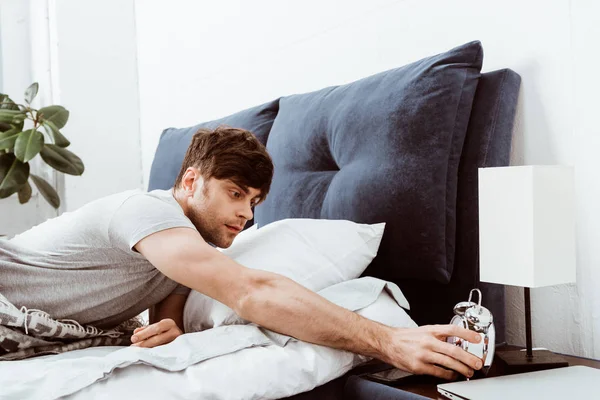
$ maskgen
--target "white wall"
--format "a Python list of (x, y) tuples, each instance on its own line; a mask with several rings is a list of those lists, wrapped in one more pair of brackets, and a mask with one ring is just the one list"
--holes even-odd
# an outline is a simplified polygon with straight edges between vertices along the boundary
[[(481, 40), (485, 50), (484, 71), (508, 67), (520, 73), (523, 79), (513, 160), (514, 164), (566, 164), (576, 166), (579, 227), (578, 284), (533, 290), (534, 345), (566, 353), (600, 358), (600, 298), (591, 288), (600, 286), (600, 275), (594, 268), (600, 260), (592, 248), (600, 239), (600, 218), (596, 203), (598, 187), (595, 171), (600, 165), (594, 158), (599, 138), (594, 118), (600, 105), (595, 94), (599, 92), (598, 82), (591, 79), (599, 60), (592, 50), (600, 45), (597, 24), (598, 6), (590, 0), (519, 1), (513, 0), (498, 2), (430, 0), (383, 1), (278, 1), (274, 0), (202, 2), (164, 1), (135, 1), (137, 32), (143, 177), (147, 181), (152, 159), (161, 131), (168, 126), (183, 127), (226, 115), (286, 94), (309, 91), (354, 80), (434, 54), (474, 39)], [(524, 344), (522, 289), (509, 290), (508, 313), (509, 339), (512, 344)]]
[[(600, 64), (600, 54), (597, 50), (600, 46), (600, 3), (593, 0), (573, 0), (571, 4), (572, 50), (572, 72), (575, 81), (572, 88), (573, 97), (571, 126), (574, 146), (574, 163), (578, 169), (577, 180), (578, 218), (579, 223), (578, 236), (579, 245), (578, 258), (578, 291), (563, 289), (558, 296), (552, 298), (552, 292), (548, 291), (545, 298), (539, 298), (538, 304), (552, 307), (563, 302), (570, 304), (580, 301), (580, 311), (572, 313), (571, 319), (567, 319), (567, 330), (571, 337), (580, 336), (585, 355), (600, 358), (600, 276), (600, 257), (597, 248), (600, 238), (600, 209), (598, 202), (600, 195), (600, 160), (597, 153), (600, 148), (600, 129), (597, 118), (600, 107), (600, 76), (597, 69)], [(569, 316), (568, 310), (564, 315)]]
[(58, 45), (57, 61), (61, 104), (70, 110), (70, 119), (63, 132), (73, 144), (68, 148), (82, 158), (86, 168), (82, 176), (65, 176), (65, 210), (73, 210), (92, 200), (120, 191), (142, 187), (139, 121), (139, 103), (137, 74), (134, 5), (133, 0), (106, 0), (99, 2), (72, 0), (60, 0), (55, 3), (56, 30)]

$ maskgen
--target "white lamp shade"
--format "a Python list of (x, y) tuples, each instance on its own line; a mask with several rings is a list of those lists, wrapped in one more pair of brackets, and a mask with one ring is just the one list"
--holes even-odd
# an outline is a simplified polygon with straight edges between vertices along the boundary
[(564, 166), (513, 166), (515, 167), (479, 168), (479, 225), (480, 247), (480, 281), (533, 288), (575, 282), (576, 278), (576, 267), (574, 189), (573, 168)]

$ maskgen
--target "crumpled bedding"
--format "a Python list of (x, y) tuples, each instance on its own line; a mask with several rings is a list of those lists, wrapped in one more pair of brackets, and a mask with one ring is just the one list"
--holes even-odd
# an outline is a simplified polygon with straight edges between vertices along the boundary
[[(0, 362), (0, 399), (48, 399), (71, 395), (75, 398), (90, 398), (96, 396), (115, 397), (127, 387), (139, 396), (145, 387), (151, 398), (191, 398), (236, 399), (280, 398), (306, 391), (340, 376), (367, 358), (346, 352), (303, 342), (251, 324), (223, 326), (199, 332), (182, 335), (169, 344), (150, 349), (134, 347), (93, 348), (26, 360)], [(353, 311), (366, 310), (384, 294), (405, 317), (396, 315), (391, 322), (390, 307), (381, 315), (364, 316), (389, 325), (404, 326), (416, 326), (400, 307), (409, 309), (408, 303), (396, 285), (374, 278), (367, 277), (337, 284), (319, 292), (324, 298)], [(224, 379), (235, 379), (236, 385), (226, 385)], [(299, 367), (300, 375), (284, 370)], [(267, 381), (260, 383), (253, 373), (258, 377), (266, 377)], [(278, 362), (269, 361), (275, 354)]]
[(126, 321), (113, 329), (104, 330), (88, 325), (83, 326), (74, 320), (57, 320), (52, 318), (44, 311), (24, 307), (18, 308), (0, 293), (0, 360), (21, 360), (26, 358), (48, 354), (57, 354), (90, 347), (107, 346), (125, 346), (131, 344), (130, 340), (134, 330), (143, 324), (141, 319), (136, 318)]

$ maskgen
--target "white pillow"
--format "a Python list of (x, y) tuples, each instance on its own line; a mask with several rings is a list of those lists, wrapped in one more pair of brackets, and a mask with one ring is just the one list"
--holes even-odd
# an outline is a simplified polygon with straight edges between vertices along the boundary
[[(354, 367), (364, 362), (368, 358), (348, 352), (300, 341), (290, 341), (284, 348), (275, 344), (251, 347), (203, 361), (178, 372), (171, 372), (148, 365), (149, 359), (142, 363), (112, 369), (108, 377), (75, 393), (70, 399), (118, 398), (135, 387), (136, 397), (155, 399), (177, 398), (188, 399), (238, 400), (273, 399), (283, 398), (313, 389), (343, 375)], [(363, 281), (360, 287), (348, 287), (346, 298), (354, 295), (355, 288), (359, 298), (374, 297), (375, 301), (356, 312), (365, 317), (390, 326), (412, 328), (417, 326), (400, 306), (407, 304), (399, 289), (389, 282), (384, 290), (375, 284), (368, 286)], [(164, 352), (174, 360), (185, 359), (192, 350), (189, 342), (177, 341), (165, 346)], [(46, 392), (40, 390), (40, 384), (26, 386), (22, 390)], [(66, 383), (56, 379), (48, 384), (68, 386), (72, 379)], [(31, 376), (39, 377), (33, 365), (28, 371)], [(195, 346), (207, 346), (205, 342), (198, 342)], [(60, 379), (66, 379), (62, 373)], [(75, 373), (69, 369), (69, 374)]]
[[(373, 224), (360, 224), (345, 220), (303, 219), (285, 219), (270, 224), (258, 229), (251, 229), (241, 232), (229, 248), (220, 250), (225, 254), (246, 267), (277, 273), (287, 277), (315, 292), (338, 283), (359, 277), (376, 255), (384, 232), (385, 223)], [(229, 307), (207, 296), (192, 290), (184, 307), (184, 332), (195, 332), (223, 325), (238, 324), (247, 322), (238, 317)]]

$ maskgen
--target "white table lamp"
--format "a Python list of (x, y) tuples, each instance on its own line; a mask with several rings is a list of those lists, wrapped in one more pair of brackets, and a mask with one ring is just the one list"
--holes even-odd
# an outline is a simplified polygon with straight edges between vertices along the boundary
[(513, 167), (479, 168), (479, 223), (480, 245), (480, 281), (485, 282), (525, 287), (526, 352), (517, 351), (497, 354), (497, 358), (503, 361), (508, 372), (524, 372), (566, 366), (566, 360), (548, 351), (532, 351), (530, 288), (534, 288), (576, 282), (575, 213), (573, 168), (564, 166), (513, 166)]

